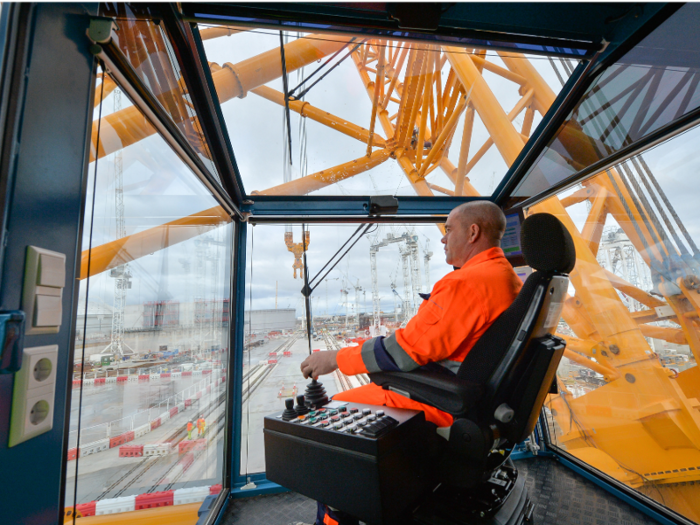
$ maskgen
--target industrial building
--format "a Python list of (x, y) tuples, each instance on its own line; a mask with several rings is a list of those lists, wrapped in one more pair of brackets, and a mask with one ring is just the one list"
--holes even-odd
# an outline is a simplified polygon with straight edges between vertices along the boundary
[[(597, 3), (333, 3), (4, 3), (0, 12), (0, 525), (251, 525), (677, 524), (700, 524), (700, 210), (695, 182), (700, 134), (700, 3)], [(449, 214), (466, 202), (506, 220), (502, 238), (456, 263), (452, 242), (465, 249), (499, 229), (482, 216)], [(497, 279), (462, 280), (474, 262), (500, 260), (513, 288), (495, 316)], [(463, 286), (447, 306), (445, 292)]]
[(244, 324), (247, 331), (257, 334), (266, 334), (271, 331), (283, 331), (294, 330), (297, 328), (296, 309), (267, 309), (265, 310), (246, 310), (244, 317)]

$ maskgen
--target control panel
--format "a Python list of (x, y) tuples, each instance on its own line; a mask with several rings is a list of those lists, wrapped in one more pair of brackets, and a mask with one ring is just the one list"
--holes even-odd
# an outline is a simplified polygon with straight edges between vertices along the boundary
[(285, 400), (285, 409), (264, 418), (266, 473), (268, 479), (297, 492), (353, 515), (368, 523), (385, 523), (400, 516), (415, 502), (417, 497), (432, 487), (427, 476), (427, 448), (429, 427), (422, 411), (411, 410), (349, 402), (329, 400), (320, 382), (312, 381), (307, 388), (306, 394)]
[[(386, 414), (385, 410), (369, 407), (360, 408), (360, 406), (347, 403), (335, 402), (326, 407), (322, 407), (315, 410), (310, 410), (307, 414), (299, 415), (287, 420), (292, 423), (337, 432), (342, 432), (369, 438), (376, 438), (398, 425), (398, 420)], [(284, 412), (279, 417), (284, 420)]]

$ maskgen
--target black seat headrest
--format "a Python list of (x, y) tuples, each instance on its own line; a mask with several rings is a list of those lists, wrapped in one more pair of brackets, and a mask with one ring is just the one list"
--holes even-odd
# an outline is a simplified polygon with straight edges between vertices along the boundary
[(540, 271), (554, 271), (564, 273), (568, 273), (574, 268), (576, 261), (575, 245), (571, 236), (562, 222), (553, 215), (546, 213), (538, 213), (527, 217), (523, 222), (521, 229), (521, 244), (523, 255), (527, 264), (534, 269)]

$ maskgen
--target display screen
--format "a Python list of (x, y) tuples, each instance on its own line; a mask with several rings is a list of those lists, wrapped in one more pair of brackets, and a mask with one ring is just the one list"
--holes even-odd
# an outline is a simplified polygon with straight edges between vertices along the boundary
[(522, 252), (520, 240), (521, 218), (518, 212), (506, 215), (506, 228), (501, 243), (501, 247), (506, 257), (522, 256)]

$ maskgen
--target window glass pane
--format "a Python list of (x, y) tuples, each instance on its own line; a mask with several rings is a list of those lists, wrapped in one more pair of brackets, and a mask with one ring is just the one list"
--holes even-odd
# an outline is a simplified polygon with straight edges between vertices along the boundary
[(283, 32), (290, 116), (289, 127), (285, 119), (285, 92), (279, 32), (268, 29), (199, 26), (236, 157), (247, 192), (265, 195), (374, 195), (379, 194), (435, 196), (456, 195), (490, 195), (560, 90), (560, 78), (567, 79), (571, 71), (562, 67), (558, 58), (556, 74), (548, 57), (401, 41), (316, 33)]
[[(67, 457), (66, 507), (82, 516), (130, 512), (167, 504), (169, 520), (179, 516), (178, 523), (197, 522), (197, 511), (206, 495), (220, 491), (223, 481), (226, 369), (229, 358), (229, 300), (232, 222), (205, 187), (142, 116), (136, 126), (148, 131), (148, 137), (134, 144), (120, 144), (111, 115), (126, 108), (138, 112), (110, 78), (97, 78), (95, 120), (92, 151), (99, 154), (90, 161), (83, 232), (81, 278), (77, 314), (72, 402)], [(105, 152), (103, 145), (109, 142), (113, 152)]]
[(554, 140), (543, 152), (514, 193), (518, 197), (531, 197), (630, 144), (697, 108), (700, 103), (700, 40), (695, 29), (700, 21), (700, 5), (690, 3), (685, 5), (615, 64), (599, 76), (567, 119)]
[[(327, 277), (321, 281), (310, 297), (312, 324), (311, 350), (307, 338), (304, 298), (300, 292), (303, 286), (303, 242), (301, 226), (259, 225), (248, 229), (245, 318), (245, 344), (243, 378), (243, 413), (240, 475), (264, 471), (263, 417), (284, 409), (284, 399), (304, 393), (308, 381), (301, 375), (300, 364), (312, 351), (333, 350), (360, 342), (372, 335), (389, 335), (414, 315), (422, 300), (417, 293), (429, 292), (437, 281), (453, 269), (444, 262), (441, 232), (436, 225), (382, 225), (372, 228), (350, 251)], [(307, 259), (310, 281), (356, 229), (357, 225), (314, 225), (308, 226)], [(337, 371), (320, 379), (329, 395), (368, 383), (367, 375), (347, 376)], [(377, 245), (375, 270), (377, 286), (373, 289), (373, 272), (369, 247)], [(381, 323), (378, 329), (373, 328), (375, 311), (373, 297), (376, 290), (377, 314)]]
[(700, 354), (700, 317), (699, 268), (700, 210), (697, 205), (693, 173), (699, 169), (696, 152), (700, 131), (698, 127), (588, 180), (581, 185), (530, 208), (528, 213), (547, 212), (557, 215), (566, 224), (576, 243), (577, 259), (558, 332), (568, 343), (558, 371), (559, 395), (550, 396), (545, 407), (552, 443), (606, 474), (696, 522), (700, 521), (700, 457), (698, 450), (700, 431), (697, 401), (700, 397), (700, 372), (696, 364)]
[[(150, 20), (136, 17), (130, 5), (122, 3), (106, 3), (101, 6), (102, 15), (113, 17), (118, 25), (117, 35), (119, 48), (143, 83), (159, 101), (163, 108), (188, 141), (208, 170), (220, 184), (221, 182), (192, 101), (181, 73), (179, 64), (163, 24), (156, 24)], [(151, 129), (150, 133), (154, 133), (155, 129), (146, 125), (142, 127), (128, 120), (132, 115), (129, 111), (125, 110), (120, 113), (115, 112), (114, 118), (124, 123), (132, 132), (131, 136), (122, 136), (122, 142), (138, 140)]]

